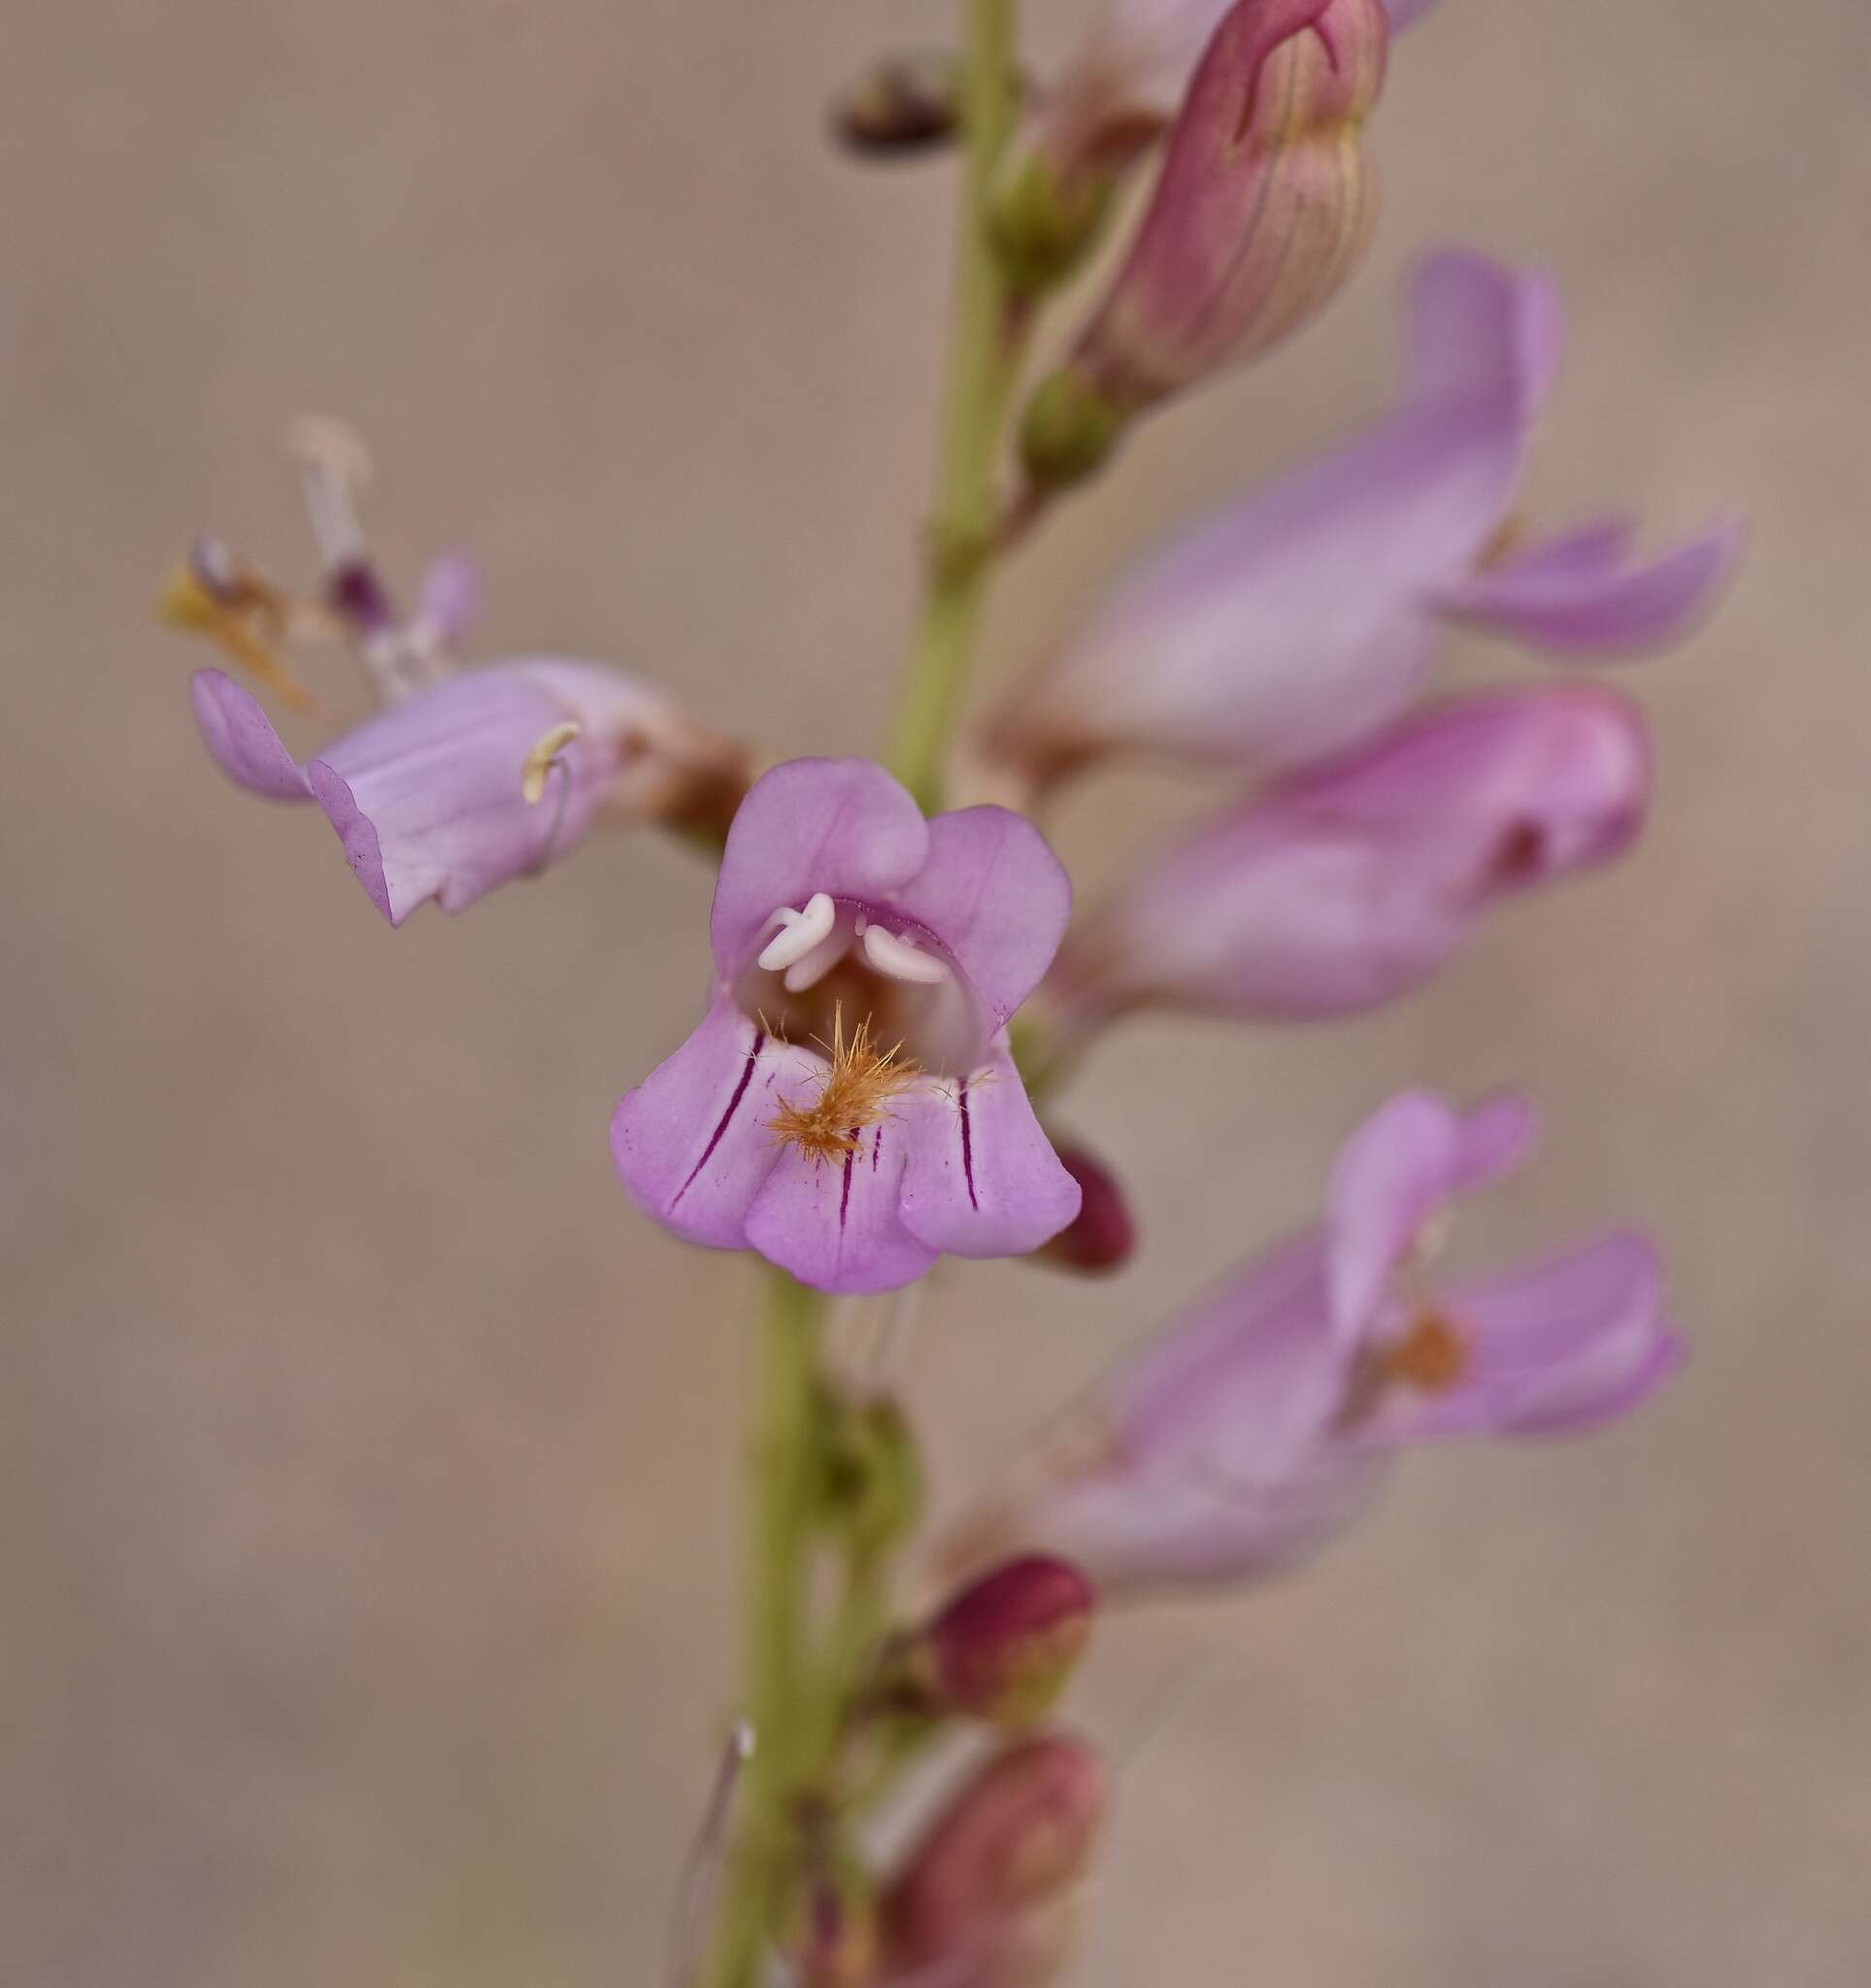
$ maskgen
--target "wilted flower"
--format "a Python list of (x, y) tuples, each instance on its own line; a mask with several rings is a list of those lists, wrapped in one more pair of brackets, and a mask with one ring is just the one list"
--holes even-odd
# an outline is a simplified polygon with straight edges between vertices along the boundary
[(717, 979), (709, 1013), (682, 1048), (618, 1105), (612, 1144), (623, 1184), (640, 1207), (680, 1237), (716, 1247), (752, 1247), (808, 1284), (839, 1293), (889, 1289), (919, 1277), (945, 1251), (977, 1258), (1026, 1253), (1059, 1231), (1079, 1209), (1080, 1189), (1052, 1154), (1009, 1052), (1005, 1026), (1051, 962), (1069, 914), (1070, 883), (1040, 833), (1020, 815), (986, 806), (925, 819), (902, 785), (864, 760), (798, 759), (769, 771), (751, 790), (728, 835), (710, 922)]
[(1071, 1889), (1089, 1862), (1107, 1805), (1105, 1778), (1097, 1757), (1086, 1744), (1062, 1735), (1049, 1735), (1010, 1746), (973, 1774), (914, 1847), (884, 1902), (885, 1982), (903, 1988), (1032, 1988), (1052, 1978), (1068, 1954), (1072, 1931)]
[(1362, 127), (1382, 83), (1387, 30), (1382, 0), (1237, 0), (1208, 45), (1168, 141), (1163, 166), (1128, 254), (1065, 363), (1037, 386), (1021, 434), (1027, 474), (1044, 487), (1073, 480), (1094, 468), (1129, 418), (1161, 400), (1274, 346), (1320, 307), (1339, 288), (1366, 236), (1370, 182), (1362, 154)]
[(1479, 694), (1427, 709), (1351, 755), (1289, 779), (1199, 829), (1179, 847), (1148, 866), (1073, 931), (1043, 992), (1052, 1018), (1081, 1033), (1131, 1009), (1164, 1007), (1255, 1019), (1304, 1019), (1353, 1012), (1402, 995), (1448, 963), (1493, 907), (1524, 891), (1590, 869), (1620, 854), (1640, 831), (1649, 799), (1650, 753), (1643, 712), (1626, 699), (1595, 685)]
[(1419, 693), (1435, 658), (1443, 623), (1457, 618), (1566, 659), (1599, 660), (1650, 650), (1685, 636), (1711, 604), (1739, 550), (1740, 526), (1723, 521), (1651, 561), (1633, 559), (1627, 524), (1598, 522), (1511, 550), (1512, 515), (1533, 423), (1551, 384), (1559, 349), (1556, 295), (1549, 281), (1454, 250), (1427, 258), (1411, 284), (1404, 405), (1354, 441), (1174, 541), (1133, 569), (994, 717), (983, 742), (988, 754), (1037, 783), (1052, 779), (1111, 751), (1153, 752), (1257, 769), (1288, 767), (1354, 742), (1399, 714)]
[(1503, 1094), (1465, 1113), (1430, 1092), (1394, 1097), (1349, 1138), (1338, 1158), (1321, 1225), (1258, 1258), (1126, 1360), (964, 1520), (946, 1556), (959, 1570), (1017, 1548), (1065, 1553), (1109, 1591), (1183, 1581), (1244, 1579), (1270, 1572), (1315, 1548), (1366, 1504), (1391, 1452), (1405, 1443), (1467, 1435), (1541, 1436), (1588, 1429), (1636, 1408), (1679, 1364), (1681, 1343), (1664, 1311), (1659, 1257), (1645, 1238), (1618, 1231), (1492, 1277), (1443, 1283), (1430, 1270), (1451, 1204), (1518, 1169), (1536, 1136), (1531, 1107)]
[(361, 445), (338, 424), (320, 420), (296, 425), (309, 507), (326, 567), (320, 602), (294, 601), (213, 541), (204, 541), (169, 580), (160, 604), (170, 620), (208, 636), (295, 710), (315, 709), (279, 653), (293, 638), (351, 642), (384, 709), (301, 764), (287, 749), (253, 695), (219, 669), (197, 672), (190, 691), (197, 724), (213, 758), (235, 783), (273, 800), (317, 803), (332, 823), (357, 879), (393, 926), (428, 900), (456, 911), (498, 884), (538, 872), (569, 851), (595, 820), (654, 821), (719, 834), (751, 777), (746, 751), (703, 728), (655, 686), (594, 662), (531, 656), (457, 673), (457, 656), (481, 610), (480, 569), (462, 553), (444, 554), (426, 570), (414, 614), (402, 620), (367, 553), (352, 504), (352, 485), (362, 475)]

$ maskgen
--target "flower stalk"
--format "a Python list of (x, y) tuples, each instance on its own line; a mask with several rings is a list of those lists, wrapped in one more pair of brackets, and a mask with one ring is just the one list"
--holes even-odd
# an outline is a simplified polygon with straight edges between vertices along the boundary
[(961, 101), (965, 148), (962, 203), (957, 226), (953, 314), (923, 596), (890, 727), (885, 760), (926, 812), (943, 806), (946, 761), (979, 634), (989, 572), (996, 548), (998, 453), (1023, 353), (1029, 309), (1019, 297), (992, 241), (990, 215), (996, 170), (1018, 115), (1015, 0), (966, 0)]

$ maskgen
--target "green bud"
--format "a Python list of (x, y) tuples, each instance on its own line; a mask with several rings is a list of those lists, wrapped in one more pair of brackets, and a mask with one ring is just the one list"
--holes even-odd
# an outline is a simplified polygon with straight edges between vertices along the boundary
[(903, 1412), (890, 1399), (857, 1402), (839, 1396), (828, 1398), (822, 1497), (827, 1524), (844, 1535), (851, 1549), (861, 1556), (882, 1555), (909, 1536), (919, 1519), (922, 1501), (921, 1471), (914, 1438)]
[(1101, 467), (1120, 438), (1128, 414), (1068, 363), (1042, 381), (1028, 401), (1020, 426), (1020, 453), (1025, 469), (1035, 484), (1045, 489), (1063, 488), (1086, 479)]
[(1113, 207), (1114, 181), (1103, 173), (1063, 180), (1044, 152), (1032, 151), (1004, 179), (990, 202), (987, 218), (988, 235), (1016, 291), (1034, 295), (1058, 286), (1080, 266), (1101, 238)]

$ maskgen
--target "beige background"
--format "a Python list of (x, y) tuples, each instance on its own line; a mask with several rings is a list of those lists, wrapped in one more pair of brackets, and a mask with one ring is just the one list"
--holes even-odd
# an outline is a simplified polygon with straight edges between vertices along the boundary
[[(490, 645), (580, 648), (650, 671), (779, 750), (864, 748), (905, 627), (938, 361), (950, 174), (848, 169), (819, 141), (824, 91), (885, 36), (939, 34), (944, 14), (869, 5), (90, 2), (13, 12), (0, 88), (4, 1069), (0, 1977), (79, 1988), (585, 1987), (654, 1979), (667, 1898), (731, 1681), (732, 1463), (747, 1271), (652, 1233), (615, 1189), (602, 1138), (612, 1097), (688, 1028), (703, 977), (704, 870), (664, 847), (616, 839), (462, 918), (383, 928), (318, 821), (245, 800), (212, 774), (185, 712), (186, 648), (146, 612), (163, 564), (203, 526), (295, 576), (310, 567), (277, 437), (301, 407), (343, 411), (371, 434), (383, 470), (372, 521), (393, 567), (467, 540), (490, 571)], [(1434, 991), (1369, 1023), (1310, 1033), (1139, 1028), (1094, 1065), (1069, 1114), (1130, 1166), (1149, 1245), (1129, 1276), (1091, 1290), (1004, 1266), (947, 1276), (909, 1364), (944, 1500), (1157, 1311), (1313, 1205), (1334, 1138), (1395, 1084), (1527, 1082), (1553, 1107), (1546, 1163), (1467, 1223), (1482, 1254), (1628, 1216), (1666, 1240), (1695, 1363), (1642, 1423), (1582, 1445), (1418, 1458), (1380, 1515), (1295, 1585), (1111, 1626), (1079, 1704), (1121, 1756), (1122, 1809), (1080, 1980), (1322, 1988), (1860, 1988), (1871, 1975), (1871, 1336), (1866, 492), (1870, 16), (1841, 0), (1450, 0), (1399, 51), (1380, 125), (1387, 213), (1367, 272), (1302, 347), (1156, 424), (1110, 485), (1061, 518), (1004, 595), (991, 648), (1009, 665), (1102, 568), (1168, 523), (1321, 442), (1383, 395), (1397, 273), (1424, 240), (1455, 237), (1557, 266), (1574, 336), (1532, 494), (1544, 517), (1628, 503), (1661, 534), (1740, 503), (1758, 527), (1744, 583), (1695, 649), (1642, 673), (1662, 741), (1662, 812), (1640, 858), (1613, 877), (1513, 913)], [(1171, 797), (1142, 780), (1095, 792), (1062, 831), (1083, 876)], [(1193, 1663), (1207, 1680), (1166, 1725), (1153, 1710)]]

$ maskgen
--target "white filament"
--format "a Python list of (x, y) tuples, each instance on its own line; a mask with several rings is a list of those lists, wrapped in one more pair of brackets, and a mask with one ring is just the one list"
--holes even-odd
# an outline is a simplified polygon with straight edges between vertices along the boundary
[(950, 970), (944, 962), (918, 949), (909, 938), (892, 935), (879, 925), (871, 925), (864, 931), (862, 943), (867, 961), (878, 971), (893, 978), (924, 985), (940, 984), (950, 978)]
[(828, 893), (814, 893), (802, 911), (780, 906), (771, 916), (780, 920), (782, 927), (759, 953), (757, 963), (762, 970), (781, 971), (805, 958), (830, 935), (836, 922), (836, 908)]

